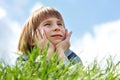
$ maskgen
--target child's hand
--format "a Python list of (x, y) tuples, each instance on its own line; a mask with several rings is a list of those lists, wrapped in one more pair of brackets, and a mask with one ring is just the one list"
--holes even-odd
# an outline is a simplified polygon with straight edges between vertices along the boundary
[(66, 36), (65, 40), (64, 40), (56, 45), (56, 49), (59, 55), (60, 60), (61, 59), (65, 57), (64, 51), (65, 52), (68, 48), (69, 50), (70, 44), (70, 39), (72, 32), (67, 33), (69, 32), (66, 30)]
[(44, 50), (47, 44), (49, 44), (48, 55), (47, 53), (47, 58), (50, 59), (55, 51), (55, 48), (53, 44), (48, 40), (44, 31), (45, 30), (41, 30), (41, 32), (38, 28), (36, 31), (37, 42), (38, 48), (39, 46), (41, 50)]
[(41, 32), (38, 28), (36, 31), (36, 43), (38, 47), (42, 50), (44, 50), (46, 46), (48, 43), (48, 41), (45, 34), (44, 34), (42, 29)]

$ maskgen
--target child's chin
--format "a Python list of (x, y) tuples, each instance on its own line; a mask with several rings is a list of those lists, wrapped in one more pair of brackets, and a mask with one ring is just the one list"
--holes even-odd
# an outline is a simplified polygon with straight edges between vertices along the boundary
[(60, 43), (62, 41), (54, 41), (53, 44), (56, 45)]

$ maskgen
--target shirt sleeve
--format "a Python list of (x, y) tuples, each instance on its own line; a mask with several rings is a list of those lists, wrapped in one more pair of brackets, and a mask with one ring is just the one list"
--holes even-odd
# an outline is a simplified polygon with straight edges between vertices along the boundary
[(77, 64), (75, 63), (81, 62), (82, 63), (81, 59), (72, 51), (69, 49), (68, 48), (65, 52), (65, 54), (67, 58), (65, 62), (66, 64), (68, 61), (72, 61), (72, 64)]
[(25, 61), (28, 60), (28, 55), (26, 54), (24, 54), (20, 56), (16, 59), (19, 60)]

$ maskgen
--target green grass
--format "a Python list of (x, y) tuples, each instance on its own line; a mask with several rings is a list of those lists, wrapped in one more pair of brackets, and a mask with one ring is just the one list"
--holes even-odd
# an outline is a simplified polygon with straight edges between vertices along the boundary
[(80, 64), (82, 63), (75, 64), (77, 65), (72, 65), (72, 63), (64, 64), (63, 65), (63, 61), (58, 61), (56, 53), (50, 60), (46, 60), (47, 48), (43, 51), (41, 53), (38, 48), (36, 48), (30, 53), (29, 54), (29, 59), (25, 62), (21, 60), (19, 60), (17, 61), (15, 66), (10, 66), (6, 64), (2, 63), (0, 65), (0, 80), (120, 80), (120, 61), (115, 64), (113, 62), (111, 58), (110, 58), (106, 60), (107, 64), (105, 67), (101, 67), (99, 63), (96, 60), (91, 64), (85, 67)]

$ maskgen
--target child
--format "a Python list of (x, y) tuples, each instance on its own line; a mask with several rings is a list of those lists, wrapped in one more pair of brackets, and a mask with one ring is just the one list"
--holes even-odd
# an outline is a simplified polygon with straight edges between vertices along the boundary
[(74, 64), (80, 62), (81, 62), (80, 58), (73, 52), (69, 49), (70, 45), (70, 39), (72, 32), (68, 32), (66, 28), (65, 30), (65, 25), (63, 19), (61, 15), (55, 8), (49, 7), (42, 7), (40, 8), (34, 12), (32, 14), (25, 23), (23, 27), (23, 30), (21, 34), (18, 46), (18, 51), (22, 52), (22, 53), (27, 55), (22, 57), (23, 60), (27, 60), (28, 58), (27, 51), (31, 51), (31, 50), (35, 45), (39, 46), (42, 51), (44, 49), (46, 44), (49, 43), (49, 46), (47, 55), (47, 59), (50, 59), (57, 50), (58, 56), (58, 57), (61, 61), (62, 58), (64, 60), (65, 58), (65, 61), (70, 61), (68, 60), (72, 59)]

